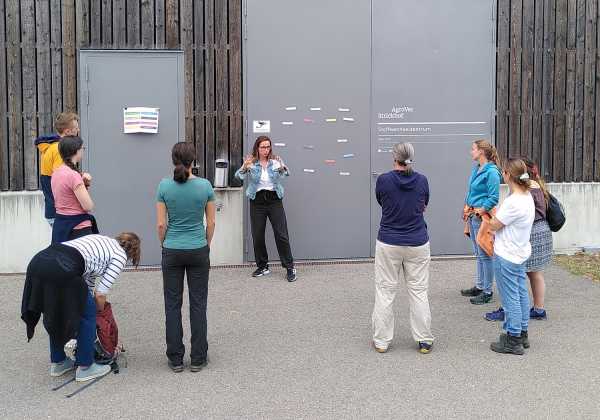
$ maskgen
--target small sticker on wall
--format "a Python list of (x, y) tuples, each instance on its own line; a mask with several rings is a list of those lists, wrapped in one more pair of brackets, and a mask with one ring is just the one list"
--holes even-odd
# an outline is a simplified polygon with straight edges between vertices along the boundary
[(314, 119), (308, 118), (304, 118), (303, 122), (304, 121), (306, 123), (314, 123)]
[(282, 125), (286, 126), (290, 126), (294, 124), (292, 121), (282, 121)]
[(303, 169), (303, 172), (308, 173), (315, 173), (315, 170), (313, 169)]
[(337, 119), (335, 118), (327, 118), (325, 121), (328, 123), (333, 123), (337, 121)]
[(346, 158), (354, 158), (355, 156), (355, 154), (354, 153), (350, 153), (348, 154), (344, 154), (343, 157)]
[(350, 176), (350, 172), (339, 172), (339, 175), (342, 176)]
[(278, 142), (277, 142), (273, 144), (275, 145), (273, 146), (280, 147), (286, 147), (286, 143)]
[(354, 122), (355, 120), (354, 118), (350, 117), (345, 117), (344, 116), (343, 121), (350, 122)]
[(338, 108), (338, 111), (341, 112), (350, 112), (350, 109), (348, 108)]
[(337, 143), (348, 143), (349, 140), (347, 139), (337, 139)]
[(321, 111), (321, 107), (310, 107), (310, 109), (309, 107), (310, 111)]
[(270, 120), (253, 120), (253, 133), (270, 133)]
[(284, 110), (289, 111), (293, 111), (297, 110), (297, 107), (295, 106), (289, 106), (284, 108), (286, 109)]
[(324, 164), (332, 165), (336, 163), (336, 161), (332, 159), (328, 159), (324, 161), (326, 163)]
[(307, 150), (314, 150), (315, 148), (315, 146), (313, 145), (304, 145), (303, 148)]

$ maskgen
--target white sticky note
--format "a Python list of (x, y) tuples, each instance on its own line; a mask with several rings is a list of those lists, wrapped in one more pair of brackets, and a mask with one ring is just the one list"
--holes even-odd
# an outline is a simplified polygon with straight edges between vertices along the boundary
[(337, 142), (340, 143), (348, 143), (349, 140), (347, 139), (337, 139)]
[(315, 170), (313, 169), (304, 169), (303, 171), (306, 173), (315, 173)]
[(321, 111), (321, 107), (310, 107), (310, 111)]
[(297, 110), (297, 107), (295, 106), (288, 106), (290, 107), (286, 107), (285, 110), (288, 111), (293, 111)]
[(274, 146), (281, 147), (285, 147), (286, 145), (286, 143), (282, 143), (281, 142), (277, 143), (274, 143)]
[(335, 122), (338, 120), (335, 118), (327, 118), (325, 121), (329, 123)]
[(294, 124), (292, 121), (282, 121), (282, 125), (290, 126)]
[(346, 158), (352, 158), (356, 155), (352, 153), (348, 154), (344, 154), (343, 157)]
[(344, 116), (343, 121), (351, 122), (354, 122), (354, 118), (350, 117), (345, 117)]
[(270, 133), (270, 120), (253, 120), (253, 133)]
[(350, 172), (339, 172), (339, 175), (342, 176), (349, 176), (350, 174)]
[(348, 108), (338, 108), (338, 111), (341, 112), (350, 112), (350, 109)]
[(303, 148), (309, 150), (314, 150), (315, 148), (315, 146), (313, 145), (304, 145)]

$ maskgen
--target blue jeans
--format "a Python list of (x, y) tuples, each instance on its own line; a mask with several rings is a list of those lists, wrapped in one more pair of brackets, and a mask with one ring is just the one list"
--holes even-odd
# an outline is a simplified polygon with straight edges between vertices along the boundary
[[(89, 292), (84, 311), (80, 320), (79, 329), (77, 339), (76, 364), (80, 366), (90, 366), (94, 361), (94, 344), (96, 337), (96, 306), (94, 296)], [(62, 346), (50, 339), (50, 357), (52, 363), (60, 363), (64, 361), (66, 357)]]
[(498, 256), (494, 256), (494, 266), (497, 284), (505, 314), (505, 319), (503, 327), (510, 335), (516, 336), (520, 336), (521, 331), (527, 331), (529, 318), (529, 298), (524, 264), (514, 264)]
[(477, 265), (477, 278), (475, 286), (479, 289), (489, 294), (492, 293), (492, 289), (494, 277), (494, 267), (492, 258), (486, 254), (484, 250), (477, 244), (476, 240), (477, 234), (481, 225), (481, 219), (475, 216), (471, 216), (469, 219), (470, 234)]

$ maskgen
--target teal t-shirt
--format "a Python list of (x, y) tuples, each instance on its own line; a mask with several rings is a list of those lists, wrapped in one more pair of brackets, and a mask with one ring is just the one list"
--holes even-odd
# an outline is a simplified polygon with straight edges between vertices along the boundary
[(173, 180), (164, 178), (160, 183), (157, 190), (157, 201), (166, 204), (168, 216), (168, 225), (163, 247), (173, 249), (198, 249), (207, 245), (204, 218), (206, 203), (215, 199), (214, 192), (210, 182), (203, 178), (190, 178), (187, 182), (180, 184)]

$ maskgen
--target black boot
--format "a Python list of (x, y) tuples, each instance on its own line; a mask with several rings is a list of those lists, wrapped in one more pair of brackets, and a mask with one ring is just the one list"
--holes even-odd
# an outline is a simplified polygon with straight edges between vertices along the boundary
[(522, 330), (521, 333), (522, 344), (524, 349), (526, 349), (530, 348), (530, 344), (528, 338), (528, 331), (526, 330)]
[(498, 342), (491, 343), (490, 347), (492, 351), (500, 353), (522, 355), (524, 354), (524, 350), (521, 337), (517, 337), (502, 333), (500, 336)]

